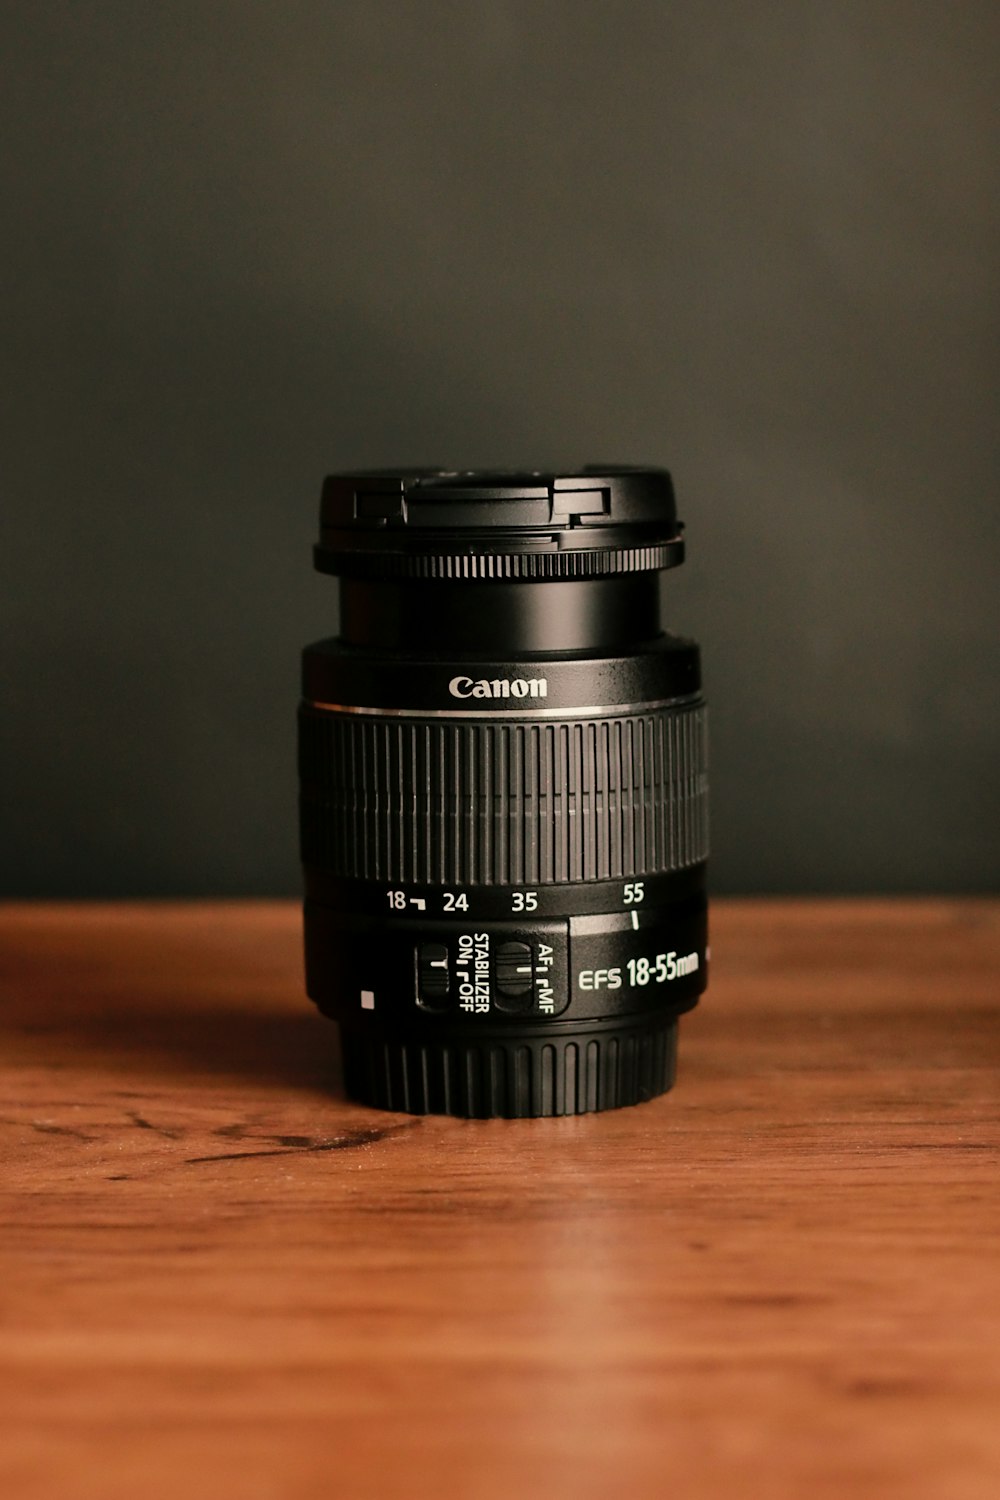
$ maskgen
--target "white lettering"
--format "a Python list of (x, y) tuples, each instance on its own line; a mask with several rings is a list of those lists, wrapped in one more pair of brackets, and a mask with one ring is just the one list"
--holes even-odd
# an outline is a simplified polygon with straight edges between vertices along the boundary
[(474, 680), (466, 676), (460, 675), (451, 679), (448, 685), (449, 694), (458, 698), (484, 698), (497, 699), (515, 697), (547, 698), (547, 679), (484, 679)]
[(622, 970), (618, 967), (608, 969), (580, 970), (578, 977), (579, 987), (584, 990), (617, 989), (622, 987)]

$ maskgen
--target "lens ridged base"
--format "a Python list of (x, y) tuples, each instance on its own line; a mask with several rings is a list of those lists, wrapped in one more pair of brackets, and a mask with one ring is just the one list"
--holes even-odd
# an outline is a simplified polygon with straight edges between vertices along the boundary
[(431, 1113), (474, 1118), (516, 1118), (572, 1115), (612, 1109), (647, 1101), (670, 1090), (676, 1073), (677, 1017), (658, 1017), (628, 1026), (577, 1031), (564, 1038), (519, 1035), (470, 1043), (391, 1039), (372, 1028), (341, 1028), (345, 1088), (355, 1101), (386, 1110), (417, 1114)]

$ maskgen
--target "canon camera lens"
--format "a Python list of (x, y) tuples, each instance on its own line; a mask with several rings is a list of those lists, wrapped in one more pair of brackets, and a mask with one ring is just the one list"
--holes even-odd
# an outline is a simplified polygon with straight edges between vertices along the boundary
[(595, 466), (568, 473), (389, 471), (331, 476), (324, 483), (316, 567), (340, 578), (340, 635), (305, 649), (299, 744), (307, 989), (322, 1012), (340, 1024), (346, 1089), (357, 1101), (391, 1110), (481, 1117), (562, 1115), (614, 1108), (657, 1097), (673, 1084), (678, 1016), (695, 1005), (707, 979), (705, 864), (708, 848), (706, 730), (697, 645), (661, 629), (659, 572), (682, 562), (683, 543), (669, 475), (665, 470)]

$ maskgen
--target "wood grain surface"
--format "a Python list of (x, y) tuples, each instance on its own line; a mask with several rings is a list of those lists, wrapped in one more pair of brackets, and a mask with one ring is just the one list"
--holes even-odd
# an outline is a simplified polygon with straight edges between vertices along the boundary
[(1000, 1481), (1000, 905), (983, 902), (715, 903), (712, 986), (701, 1008), (682, 1022), (678, 1088), (663, 1100), (619, 1112), (567, 1120), (486, 1122), (384, 1115), (346, 1103), (338, 1087), (333, 1028), (313, 1014), (301, 991), (298, 911), (290, 904), (9, 907), (0, 912), (3, 1206), (0, 1251), (0, 1495), (4, 1500), (325, 1497), (761, 1497), (998, 1500)]

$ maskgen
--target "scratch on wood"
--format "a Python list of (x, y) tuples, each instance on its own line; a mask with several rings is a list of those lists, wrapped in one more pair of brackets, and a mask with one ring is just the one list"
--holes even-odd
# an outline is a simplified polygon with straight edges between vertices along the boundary
[(37, 1133), (49, 1134), (70, 1137), (85, 1141), (92, 1141), (95, 1137), (80, 1130), (41, 1121), (32, 1121), (31, 1126)]
[(178, 1139), (182, 1132), (154, 1124), (148, 1120), (136, 1111), (130, 1110), (126, 1112), (128, 1118), (138, 1127), (155, 1133), (170, 1139)]
[(316, 1140), (306, 1137), (279, 1137), (278, 1140), (302, 1142), (299, 1144), (288, 1144), (265, 1149), (221, 1154), (203, 1155), (185, 1159), (188, 1164), (200, 1164), (225, 1161), (232, 1161), (356, 1149), (375, 1143), (418, 1125), (419, 1121), (415, 1120), (404, 1125), (355, 1131), (334, 1138)]

